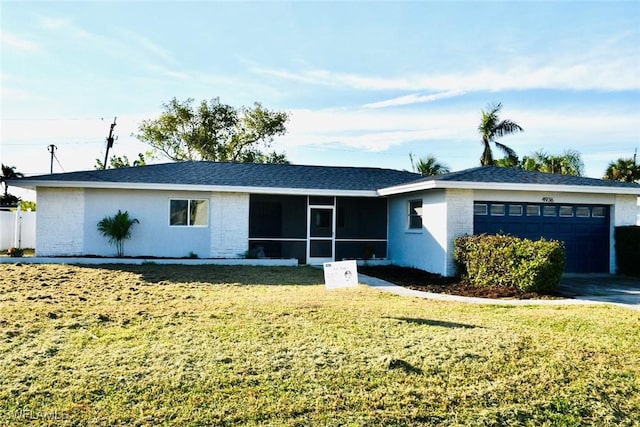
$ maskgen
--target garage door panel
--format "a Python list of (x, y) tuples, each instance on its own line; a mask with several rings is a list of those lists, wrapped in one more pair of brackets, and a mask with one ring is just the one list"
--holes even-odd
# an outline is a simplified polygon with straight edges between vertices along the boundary
[(541, 229), (540, 224), (536, 223), (526, 223), (525, 226), (525, 231), (528, 233), (537, 234), (541, 232)]
[[(610, 236), (609, 215), (609, 207), (600, 205), (587, 205), (583, 204), (574, 206), (546, 204), (532, 204), (531, 207), (541, 206), (541, 209), (530, 209), (527, 203), (516, 203), (515, 205), (524, 206), (517, 211), (547, 213), (547, 217), (543, 215), (503, 216), (474, 216), (474, 234), (482, 233), (493, 234), (503, 232), (516, 236), (536, 240), (543, 238), (550, 240), (560, 240), (565, 243), (566, 259), (565, 272), (590, 273), (608, 272), (609, 266), (609, 240)], [(510, 212), (511, 203), (499, 202), (494, 203), (504, 206), (505, 212)], [(478, 202), (484, 204), (488, 204), (490, 209), (492, 202)], [(569, 211), (576, 213), (572, 216), (567, 216)], [(594, 211), (599, 215), (587, 215)], [(566, 216), (557, 216), (563, 212)]]
[(558, 232), (561, 233), (573, 233), (574, 229), (573, 224), (569, 223), (571, 222), (566, 222), (564, 223), (558, 224)]

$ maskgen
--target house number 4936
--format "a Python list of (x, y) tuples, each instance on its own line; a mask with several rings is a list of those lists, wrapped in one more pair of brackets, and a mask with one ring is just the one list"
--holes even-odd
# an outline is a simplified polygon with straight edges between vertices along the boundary
[(542, 200), (543, 202), (547, 202), (551, 203), (555, 201), (554, 200), (552, 197), (543, 197)]

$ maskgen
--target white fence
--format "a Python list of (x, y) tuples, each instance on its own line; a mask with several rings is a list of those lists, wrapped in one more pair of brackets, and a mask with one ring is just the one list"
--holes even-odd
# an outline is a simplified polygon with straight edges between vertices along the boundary
[(16, 210), (14, 211), (0, 211), (0, 249), (4, 250), (10, 247), (35, 248), (36, 222), (36, 212), (25, 211), (25, 212)]

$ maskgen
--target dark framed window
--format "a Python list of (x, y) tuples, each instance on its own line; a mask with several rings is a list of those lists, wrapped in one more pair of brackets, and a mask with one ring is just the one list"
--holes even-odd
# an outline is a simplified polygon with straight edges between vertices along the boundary
[(605, 208), (600, 206), (600, 207), (597, 206), (592, 208), (592, 217), (602, 218), (606, 216), (606, 212)]
[(590, 215), (590, 208), (585, 206), (580, 206), (576, 207), (576, 217), (583, 217), (588, 218)]
[(526, 214), (528, 216), (540, 216), (540, 206), (538, 205), (527, 205)]
[(505, 214), (505, 205), (501, 204), (492, 204), (490, 208), (490, 214), (493, 216), (504, 216)]
[(408, 202), (408, 229), (422, 229), (423, 224), (422, 221), (422, 200), (412, 200)]
[(486, 204), (481, 203), (478, 203), (474, 204), (474, 215), (487, 215), (488, 213), (488, 205)]
[(169, 222), (170, 226), (199, 226), (204, 227), (208, 225), (208, 200), (204, 199), (170, 199), (170, 207)]
[(508, 210), (509, 217), (510, 216), (522, 216), (523, 214), (523, 206), (521, 205), (509, 205)]
[(562, 217), (573, 217), (574, 213), (573, 212), (573, 207), (569, 206), (560, 206), (559, 211), (559, 216)]

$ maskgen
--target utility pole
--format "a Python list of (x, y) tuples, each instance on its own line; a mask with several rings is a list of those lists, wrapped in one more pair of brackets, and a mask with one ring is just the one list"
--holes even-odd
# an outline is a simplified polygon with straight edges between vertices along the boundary
[(50, 162), (50, 174), (53, 174), (53, 162), (55, 155), (55, 151), (57, 148), (54, 144), (50, 144), (48, 147), (48, 150), (51, 155)]
[(103, 171), (105, 168), (106, 170), (108, 157), (109, 149), (113, 147), (114, 139), (113, 134), (113, 130), (116, 125), (116, 121), (117, 117), (114, 117), (114, 121), (113, 122), (110, 126), (109, 136), (107, 138), (107, 144), (103, 166)]

